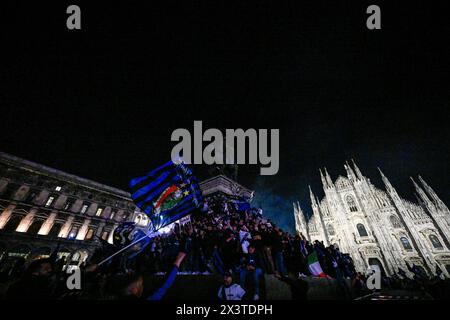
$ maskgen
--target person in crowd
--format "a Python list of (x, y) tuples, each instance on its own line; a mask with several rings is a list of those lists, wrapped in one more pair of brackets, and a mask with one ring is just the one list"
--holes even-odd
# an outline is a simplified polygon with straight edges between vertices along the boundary
[(247, 227), (244, 223), (244, 220), (241, 220), (240, 225), (239, 235), (239, 239), (241, 244), (243, 254), (248, 252), (248, 247), (252, 238), (252, 237)]
[(367, 279), (366, 278), (362, 273), (357, 273), (353, 280), (352, 281), (352, 291), (354, 295), (354, 297), (359, 297), (369, 293), (369, 290), (367, 289), (366, 282)]
[(239, 284), (233, 283), (232, 273), (228, 272), (226, 272), (223, 277), (223, 283), (220, 287), (218, 293), (218, 297), (220, 300), (229, 301), (242, 300), (246, 292), (245, 291)]
[[(113, 260), (95, 270), (89, 270), (90, 266), (83, 268), (83, 291), (90, 291), (79, 295), (95, 299), (109, 296), (124, 299), (142, 299), (145, 291), (143, 275), (157, 275), (169, 270), (165, 284), (148, 299), (161, 299), (174, 280), (177, 272), (190, 273), (215, 273), (224, 276), (224, 284), (219, 291), (219, 297), (241, 299), (246, 291), (249, 299), (260, 299), (262, 274), (275, 274), (280, 280), (290, 284), (295, 299), (305, 299), (305, 284), (296, 278), (310, 275), (307, 260), (311, 253), (316, 252), (320, 265), (325, 273), (339, 282), (347, 294), (346, 282), (350, 280), (353, 297), (361, 296), (366, 292), (364, 275), (356, 273), (355, 266), (349, 254), (341, 252), (337, 246), (326, 246), (320, 241), (310, 242), (302, 235), (291, 235), (260, 214), (260, 209), (241, 210), (237, 207), (226, 203), (226, 199), (218, 197), (208, 200), (208, 214), (192, 214), (189, 222), (178, 226), (170, 232), (156, 236), (150, 245), (130, 262), (126, 272)], [(66, 264), (66, 260), (44, 259), (28, 262), (23, 259), (13, 260), (3, 257), (1, 264), (0, 280), (9, 286), (5, 296), (11, 299), (41, 299), (60, 298), (67, 295), (65, 285), (66, 275), (61, 268)], [(449, 286), (441, 284), (446, 280), (438, 278), (429, 279), (420, 274), (419, 268), (411, 266), (408, 274), (399, 269), (398, 275), (383, 278), (383, 287), (404, 290), (432, 290), (441, 296)], [(94, 265), (113, 253), (114, 249), (110, 244), (100, 239), (101, 247), (90, 259), (89, 263)], [(180, 263), (173, 264), (173, 260), (179, 251), (189, 253), (180, 271)], [(238, 277), (240, 285), (232, 283), (232, 275), (230, 271)], [(56, 249), (53, 256), (57, 256)]]
[[(116, 298), (124, 300), (128, 300), (141, 299), (144, 291), (144, 279), (142, 275), (137, 273), (132, 273), (128, 274), (124, 274), (119, 276), (115, 276), (110, 280), (109, 289)], [(147, 300), (161, 300), (174, 282), (181, 264), (186, 255), (186, 252), (179, 252), (171, 270), (168, 274), (162, 286), (152, 294), (145, 299)]]
[(309, 288), (308, 282), (300, 278), (294, 279), (293, 279), (288, 276), (284, 276), (279, 273), (280, 272), (275, 272), (274, 276), (281, 281), (282, 281), (288, 284), (291, 290), (293, 300), (307, 300), (307, 295)]
[(240, 275), (240, 285), (248, 291), (246, 283), (247, 283), (248, 277), (251, 277), (251, 281), (252, 285), (254, 291), (253, 300), (259, 300), (260, 296), (260, 280), (263, 273), (259, 259), (255, 251), (255, 246), (251, 243), (248, 248), (248, 253), (243, 255), (241, 260)]
[(32, 261), (25, 271), (24, 275), (20, 279), (9, 286), (6, 294), (6, 298), (12, 300), (44, 300), (51, 299), (53, 291), (52, 282), (53, 267), (51, 259), (40, 259)]
[(220, 250), (221, 255), (224, 266), (224, 267), (226, 271), (233, 270), (235, 266), (236, 254), (239, 243), (236, 240), (235, 234), (232, 230), (228, 229), (225, 233), (224, 240), (221, 245)]
[(283, 275), (287, 275), (286, 266), (285, 268), (284, 259), (284, 251), (285, 241), (283, 238), (283, 232), (278, 228), (274, 228), (272, 232), (272, 247), (276, 270)]

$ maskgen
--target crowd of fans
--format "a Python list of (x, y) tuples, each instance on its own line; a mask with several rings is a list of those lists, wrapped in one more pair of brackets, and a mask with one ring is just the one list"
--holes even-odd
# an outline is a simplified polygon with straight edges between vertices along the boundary
[[(220, 197), (209, 199), (207, 212), (192, 215), (190, 221), (183, 225), (176, 224), (174, 228), (168, 232), (154, 237), (149, 245), (136, 257), (129, 259), (122, 255), (99, 267), (97, 263), (118, 249), (106, 243), (93, 255), (88, 264), (82, 266), (83, 290), (67, 291), (67, 280), (68, 274), (64, 271), (65, 261), (57, 258), (56, 251), (50, 258), (33, 261), (26, 269), (23, 261), (5, 270), (1, 270), (0, 279), (5, 285), (4, 298), (14, 299), (19, 298), (99, 299), (134, 298), (161, 299), (174, 281), (177, 274), (219, 274), (223, 276), (223, 284), (218, 289), (217, 298), (224, 300), (257, 300), (263, 298), (264, 274), (271, 274), (290, 285), (293, 299), (307, 299), (308, 283), (304, 278), (311, 275), (308, 265), (308, 255), (315, 251), (325, 276), (336, 280), (348, 299), (371, 293), (366, 286), (366, 275), (356, 272), (351, 257), (332, 246), (325, 247), (321, 241), (310, 242), (300, 235), (292, 235), (282, 230), (271, 221), (263, 217), (260, 209), (245, 207), (245, 203), (233, 202)], [(411, 279), (405, 276), (382, 277), (384, 288), (411, 290), (423, 290), (425, 286), (443, 282), (438, 279)], [(144, 287), (144, 280), (147, 276), (165, 274), (165, 282), (161, 285)], [(435, 286), (438, 295), (440, 289)]]

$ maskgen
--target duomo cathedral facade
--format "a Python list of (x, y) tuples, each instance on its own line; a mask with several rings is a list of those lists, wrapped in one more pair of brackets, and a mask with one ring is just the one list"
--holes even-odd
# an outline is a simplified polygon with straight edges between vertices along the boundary
[(347, 162), (344, 166), (348, 176), (340, 176), (333, 182), (326, 169), (320, 173), (325, 196), (320, 201), (309, 188), (312, 211), (312, 215), (308, 220), (304, 215), (299, 203), (294, 203), (294, 213), (297, 233), (301, 234), (310, 241), (323, 241), (325, 245), (335, 245), (343, 252), (349, 253), (354, 261), (357, 271), (365, 272), (370, 265), (378, 265), (385, 274), (392, 275), (401, 269), (411, 276), (408, 267), (414, 264), (421, 268), (431, 276), (441, 272), (445, 277), (450, 277), (450, 212), (448, 208), (431, 187), (419, 176), (417, 182), (411, 178), (416, 191), (418, 204), (401, 198), (386, 176), (380, 172), (386, 190), (381, 190), (373, 185), (368, 178), (363, 175), (357, 165), (353, 162), (351, 167)]

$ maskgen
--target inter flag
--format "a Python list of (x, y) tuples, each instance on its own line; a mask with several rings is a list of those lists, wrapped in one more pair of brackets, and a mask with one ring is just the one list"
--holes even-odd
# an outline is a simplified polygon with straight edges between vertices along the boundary
[(308, 256), (307, 260), (308, 264), (308, 267), (310, 272), (313, 276), (324, 277), (328, 277), (323, 271), (319, 262), (318, 259), (316, 251), (315, 250), (309, 255)]
[(169, 224), (178, 220), (194, 210), (203, 207), (203, 201), (200, 188), (197, 180), (190, 169), (182, 162), (176, 162), (170, 161), (165, 164), (155, 169), (146, 175), (130, 180), (131, 196), (135, 204), (144, 212), (148, 215), (152, 222), (155, 231)]

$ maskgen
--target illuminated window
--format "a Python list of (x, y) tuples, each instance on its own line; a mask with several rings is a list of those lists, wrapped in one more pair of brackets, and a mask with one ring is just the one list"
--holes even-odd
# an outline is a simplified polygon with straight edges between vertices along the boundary
[(56, 186), (55, 188), (55, 192), (56, 191), (58, 192), (62, 190), (62, 187), (60, 186)]
[(82, 214), (86, 213), (86, 212), (88, 208), (88, 204), (87, 206), (86, 204), (82, 206), (81, 213)]
[(102, 234), (102, 237), (100, 237), (104, 240), (107, 240), (108, 236), (108, 232), (106, 231), (105, 230)]
[(406, 237), (401, 237), (400, 240), (405, 250), (410, 251), (412, 250), (412, 247), (409, 241)]
[(85, 239), (86, 240), (90, 240), (92, 239), (94, 234), (94, 230), (90, 228), (87, 233)]
[(76, 236), (78, 232), (78, 227), (74, 226), (70, 232), (68, 236), (68, 239), (74, 239)]
[(72, 199), (68, 199), (65, 204), (64, 206), (64, 210), (69, 210), (74, 202)]
[(56, 197), (50, 196), (47, 201), (45, 205), (45, 207), (47, 207), (51, 206), (51, 205), (53, 202), (55, 198)]
[(138, 214), (140, 215), (137, 215), (134, 221), (137, 224), (143, 226), (147, 226), (148, 224), (148, 219), (147, 215), (143, 214)]
[(358, 209), (355, 202), (354, 198), (352, 196), (348, 195), (346, 198), (347, 203), (349, 208), (351, 212), (355, 212), (359, 210)]
[(433, 235), (430, 235), (429, 238), (434, 248), (439, 249), (443, 249), (443, 246), (439, 240), (437, 236)]
[(110, 216), (110, 219), (113, 219), (115, 215), (114, 211)]
[(98, 208), (95, 215), (96, 217), (100, 217), (102, 215), (103, 209), (104, 208)]
[(141, 219), (142, 219), (141, 215), (137, 215), (139, 216), (136, 216), (135, 221), (136, 224), (140, 224), (141, 223)]
[(357, 224), (357, 228), (358, 232), (361, 237), (367, 237), (368, 235), (368, 234), (366, 230), (366, 229), (363, 224)]

